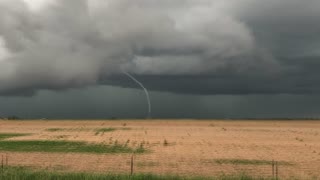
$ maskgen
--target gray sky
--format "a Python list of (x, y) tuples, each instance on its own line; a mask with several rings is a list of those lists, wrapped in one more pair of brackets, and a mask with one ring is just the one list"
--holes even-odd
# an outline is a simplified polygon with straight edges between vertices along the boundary
[(122, 71), (129, 72), (142, 82), (151, 92), (154, 117), (197, 118), (284, 117), (316, 117), (320, 115), (317, 109), (319, 96), (320, 58), (320, 0), (272, 0), (268, 1), (250, 0), (107, 0), (0, 0), (0, 115), (4, 116), (16, 114), (23, 117), (38, 118), (44, 117), (55, 118), (81, 118), (144, 117), (146, 113), (146, 104), (144, 94), (134, 82), (124, 75)]

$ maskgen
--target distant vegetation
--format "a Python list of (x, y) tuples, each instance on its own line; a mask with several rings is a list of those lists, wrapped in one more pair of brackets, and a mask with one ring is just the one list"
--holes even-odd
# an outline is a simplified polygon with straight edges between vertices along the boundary
[(101, 129), (96, 129), (96, 131), (95, 135), (97, 135), (101, 133), (109, 132), (117, 130), (114, 128), (99, 128)]
[(13, 133), (0, 133), (0, 141), (8, 138), (16, 137), (28, 135), (30, 134)]
[(17, 120), (22, 119), (20, 117), (13, 115), (15, 116), (9, 116), (6, 118), (4, 119), (11, 120)]
[[(264, 160), (257, 160), (241, 159), (218, 159), (214, 160), (216, 163), (221, 164), (233, 164), (250, 165), (272, 165), (273, 162), (272, 161)], [(282, 161), (278, 161), (278, 164), (281, 165), (292, 165), (291, 163)]]
[(90, 144), (85, 142), (65, 141), (0, 141), (0, 151), (5, 151), (28, 152), (69, 152), (92, 153), (143, 153), (147, 150), (142, 146), (137, 147), (139, 148), (134, 149), (126, 145), (122, 145), (117, 143), (107, 145), (103, 144)]
[(120, 128), (116, 128), (110, 127), (94, 129), (86, 128), (80, 127), (82, 128), (51, 128), (45, 129), (45, 131), (52, 132), (59, 132), (63, 131), (72, 132), (89, 131), (91, 130), (95, 131), (95, 135), (103, 134), (103, 133), (107, 132), (111, 132), (117, 130), (131, 130), (131, 128), (125, 128), (127, 127)]
[(51, 128), (45, 129), (46, 131), (53, 132), (67, 131), (72, 132), (73, 132), (88, 131), (92, 129), (88, 128), (81, 127), (79, 128)]
[(36, 141), (38, 140), (30, 141), (3, 141), (6, 139), (14, 137), (24, 136), (29, 134), (4, 133), (3, 133), (0, 133), (0, 151), (4, 151), (27, 152), (70, 152), (93, 153), (143, 153), (148, 151), (141, 144), (138, 148), (134, 148), (128, 147), (127, 143), (123, 145), (118, 143), (117, 141), (111, 144), (105, 145), (107, 144), (90, 144), (85, 142), (69, 141)]
[(59, 131), (63, 131), (66, 129), (62, 128), (50, 128), (46, 129), (46, 131), (53, 132)]

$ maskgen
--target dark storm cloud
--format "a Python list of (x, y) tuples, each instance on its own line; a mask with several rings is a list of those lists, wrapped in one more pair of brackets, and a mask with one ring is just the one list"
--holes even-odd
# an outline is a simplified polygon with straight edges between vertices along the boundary
[(110, 0), (106, 1), (92, 0), (53, 0), (41, 8), (34, 8), (23, 0), (0, 0), (0, 95), (30, 95), (41, 89), (61, 90), (103, 84), (127, 87), (138, 87), (120, 72), (124, 70), (137, 76), (149, 89), (181, 93), (202, 94), (273, 94), (286, 93), (299, 94), (319, 92), (317, 69), (320, 55), (318, 34), (320, 25), (320, 2), (315, 0), (300, 1), (296, 0), (269, 1), (247, 0), (161, 0)]
[(279, 1), (275, 0), (265, 1), (249, 0), (239, 1), (239, 7), (242, 7), (234, 11), (237, 17), (246, 22), (254, 34), (257, 40), (264, 44), (263, 45), (269, 49), (277, 56), (306, 56), (315, 55), (319, 56), (320, 52), (319, 48), (320, 44), (320, 37), (317, 35), (320, 31), (320, 10), (320, 1), (316, 0), (298, 1), (300, 0), (285, 0)]

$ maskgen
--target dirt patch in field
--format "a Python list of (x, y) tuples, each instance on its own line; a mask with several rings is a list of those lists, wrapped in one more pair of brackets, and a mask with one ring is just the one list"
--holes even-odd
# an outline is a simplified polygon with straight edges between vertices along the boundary
[[(269, 162), (273, 160), (290, 164), (280, 164), (279, 173), (281, 177), (287, 177), (294, 176), (298, 178), (305, 178), (320, 177), (320, 121), (248, 121), (244, 120), (232, 121), (223, 121), (219, 120), (205, 121), (181, 120), (160, 120), (138, 121), (130, 120), (108, 121), (47, 121), (0, 121), (0, 133), (24, 133), (32, 135), (11, 138), (10, 140), (60, 140), (85, 141), (93, 143), (126, 143), (132, 147), (137, 147), (142, 143), (147, 148), (151, 150), (151, 152), (134, 156), (135, 172), (149, 172), (162, 174), (201, 175), (209, 176), (224, 173), (228, 174), (246, 172), (253, 175), (264, 176), (271, 176), (272, 170), (270, 163), (219, 163), (218, 159), (223, 162)], [(0, 152), (0, 154), (8, 154), (10, 164), (32, 166), (50, 169), (67, 171), (122, 172), (130, 172), (131, 154), (106, 154), (64, 153), (46, 153), (34, 152), (30, 153), (18, 152)], [(47, 131), (54, 128), (69, 129), (81, 129), (84, 131)], [(117, 130), (96, 133), (95, 129), (112, 128)]]

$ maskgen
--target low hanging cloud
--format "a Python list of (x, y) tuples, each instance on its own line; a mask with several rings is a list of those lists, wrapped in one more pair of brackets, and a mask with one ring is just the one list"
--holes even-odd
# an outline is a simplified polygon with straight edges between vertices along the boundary
[[(311, 84), (317, 80), (317, 73), (308, 70), (313, 68), (310, 63), (319, 63), (315, 60), (303, 62), (296, 60), (306, 55), (319, 56), (319, 43), (310, 37), (317, 37), (311, 32), (320, 32), (318, 23), (314, 25), (314, 31), (307, 28), (320, 17), (319, 3), (313, 0), (301, 1), (294, 0), (270, 1), (272, 5), (256, 0), (231, 0), (227, 2), (220, 0), (139, 0), (135, 1), (127, 0), (46, 0), (41, 1), (25, 0), (0, 0), (0, 95), (31, 95), (41, 89), (59, 90), (104, 84), (127, 87), (136, 87), (121, 72), (126, 71), (133, 74), (143, 81), (148, 89), (183, 93), (206, 94), (240, 94), (263, 93), (300, 93), (317, 92), (318, 88)], [(296, 13), (290, 7), (307, 6), (314, 9), (304, 8)], [(293, 28), (297, 24), (306, 26)], [(299, 34), (301, 38), (294, 37)]]

